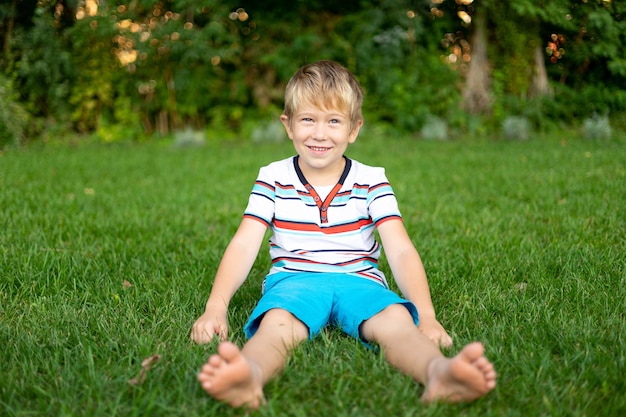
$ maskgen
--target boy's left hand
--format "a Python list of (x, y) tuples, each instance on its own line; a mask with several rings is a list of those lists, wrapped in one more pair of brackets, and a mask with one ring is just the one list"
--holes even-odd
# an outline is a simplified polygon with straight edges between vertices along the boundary
[(447, 348), (451, 347), (453, 343), (452, 338), (448, 334), (441, 324), (435, 319), (428, 319), (422, 320), (420, 317), (420, 322), (418, 328), (430, 339), (439, 347)]

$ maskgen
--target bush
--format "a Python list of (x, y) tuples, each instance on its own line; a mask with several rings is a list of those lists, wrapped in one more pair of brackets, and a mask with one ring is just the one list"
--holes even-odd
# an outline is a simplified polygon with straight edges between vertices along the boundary
[(250, 137), (253, 142), (277, 142), (282, 141), (287, 139), (287, 135), (284, 126), (279, 120), (275, 119), (267, 122), (263, 122), (255, 123), (255, 127), (251, 130)]
[(505, 138), (515, 140), (528, 140), (530, 136), (531, 130), (531, 124), (526, 117), (518, 116), (507, 116), (502, 123), (502, 132)]
[(444, 140), (448, 139), (448, 127), (446, 121), (438, 117), (434, 116), (428, 116), (425, 123), (422, 127), (420, 131), (420, 135), (423, 139), (438, 140)]
[(21, 104), (16, 101), (10, 80), (0, 75), (0, 149), (10, 145), (20, 145), (25, 139), (25, 133), (28, 122), (29, 116)]
[(544, 113), (552, 118), (564, 124), (571, 125), (575, 124), (579, 121), (589, 117), (593, 118), (593, 114), (624, 114), (626, 111), (626, 90), (612, 89), (596, 85), (583, 87), (577, 90), (560, 84), (555, 84), (555, 95), (553, 100), (546, 100), (545, 103)]
[(585, 138), (593, 140), (604, 139), (609, 139), (612, 135), (612, 129), (610, 123), (608, 115), (600, 116), (595, 113), (590, 117), (586, 118), (583, 123), (583, 133)]
[(202, 147), (206, 144), (206, 140), (204, 132), (187, 128), (183, 130), (179, 130), (174, 133), (174, 140), (173, 145), (177, 148), (193, 148)]

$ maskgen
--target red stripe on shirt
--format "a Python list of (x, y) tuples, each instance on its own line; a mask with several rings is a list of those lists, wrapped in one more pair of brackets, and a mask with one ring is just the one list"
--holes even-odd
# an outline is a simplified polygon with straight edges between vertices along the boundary
[(273, 224), (279, 229), (299, 231), (304, 232), (318, 232), (326, 234), (335, 234), (356, 231), (373, 223), (371, 219), (361, 219), (355, 222), (338, 225), (334, 226), (324, 227), (323, 228), (313, 223), (304, 223), (292, 222), (275, 219)]

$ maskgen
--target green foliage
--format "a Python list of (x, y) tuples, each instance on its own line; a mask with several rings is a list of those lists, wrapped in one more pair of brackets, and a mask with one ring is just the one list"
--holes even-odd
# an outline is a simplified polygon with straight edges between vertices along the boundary
[(250, 129), (251, 130), (249, 134), (245, 134), (245, 137), (249, 137), (253, 142), (276, 142), (283, 141), (288, 139), (285, 129), (282, 123), (277, 118), (268, 122), (255, 122), (251, 124)]
[[(546, 130), (555, 118), (566, 124), (607, 109), (617, 121), (626, 109), (626, 64), (621, 47), (624, 43), (626, 3), (564, 0), (549, 1), (477, 2), (464, 6), (450, 0), (433, 4), (403, 0), (368, 0), (357, 2), (269, 0), (265, 2), (201, 0), (151, 0), (98, 2), (97, 14), (90, 15), (83, 2), (42, 1), (0, 5), (0, 38), (4, 52), (0, 57), (0, 71), (13, 81), (14, 97), (30, 115), (28, 136), (39, 133), (47, 139), (61, 131), (92, 133), (109, 141), (117, 123), (144, 134), (169, 134), (180, 129), (206, 129), (230, 137), (250, 133), (250, 124), (275, 118), (281, 110), (285, 83), (300, 65), (319, 59), (337, 60), (353, 71), (366, 90), (365, 113), (370, 123), (382, 123), (399, 132), (419, 132), (431, 116), (445, 119), (451, 130), (466, 133), (497, 129), (509, 114), (526, 116), (534, 127)], [(472, 29), (456, 17), (461, 9), (471, 15), (484, 10), (487, 21), (494, 104), (493, 112), (483, 123), (459, 110), (467, 57), (454, 48), (465, 48)], [(556, 98), (531, 99), (536, 47), (547, 48), (546, 61), (551, 85), (557, 92)], [(580, 89), (593, 106), (573, 106), (582, 100), (560, 100)], [(455, 65), (445, 62), (450, 54), (459, 54)]]
[(190, 148), (201, 147), (205, 145), (206, 143), (205, 135), (200, 131), (195, 131), (191, 129), (186, 129), (175, 132), (174, 137), (173, 145), (177, 148)]
[(62, 125), (68, 123), (72, 110), (69, 100), (76, 72), (72, 57), (72, 50), (68, 44), (68, 39), (56, 29), (54, 18), (50, 6), (43, 6), (36, 9), (32, 29), (17, 28), (14, 43), (14, 48), (21, 51), (20, 59), (15, 64), (16, 79), (14, 87), (20, 92), (26, 108), (33, 116), (45, 119), (51, 119)]
[(573, 88), (562, 85), (555, 85), (555, 95), (553, 100), (543, 100), (543, 111), (555, 122), (562, 125), (576, 125), (582, 120), (595, 114), (606, 114), (614, 118), (617, 124), (622, 120), (626, 107), (626, 90), (618, 90), (589, 85), (581, 88)]
[(418, 13), (411, 17), (407, 16), (406, 11), (411, 9), (407, 5), (392, 12), (382, 9), (370, 9), (354, 15), (343, 26), (353, 29), (345, 36), (353, 47), (356, 60), (356, 73), (364, 86), (369, 100), (366, 99), (365, 109), (376, 116), (378, 120), (384, 121), (403, 131), (416, 132), (426, 123), (429, 116), (446, 117), (454, 108), (460, 97), (455, 84), (458, 80), (458, 75), (440, 61), (438, 56), (429, 52), (427, 40), (430, 36), (425, 26), (425, 15)]
[(447, 124), (445, 120), (441, 118), (433, 116), (429, 116), (431, 117), (427, 117), (426, 121), (420, 130), (420, 137), (431, 140), (444, 140), (449, 139), (448, 128)]
[(531, 125), (528, 119), (524, 117), (520, 116), (507, 116), (504, 120), (502, 124), (502, 133), (506, 139), (520, 140), (528, 140), (531, 135)]
[(607, 139), (611, 138), (612, 134), (612, 130), (608, 116), (599, 116), (597, 113), (592, 116), (587, 118), (583, 122), (583, 128), (584, 136), (588, 139)]
[[(120, 78), (118, 67), (112, 52), (112, 40), (116, 33), (113, 28), (108, 17), (104, 16), (97, 16), (93, 19), (81, 19), (76, 21), (72, 27), (67, 29), (64, 33), (71, 43), (73, 53), (72, 58), (76, 72), (73, 82), (69, 102), (72, 106), (71, 121), (77, 131), (82, 133), (91, 132), (98, 129), (104, 113), (115, 113), (126, 98), (122, 95), (118, 101), (114, 103), (114, 98), (120, 91), (116, 91), (116, 86)], [(114, 116), (111, 121), (116, 121)]]
[(140, 142), (148, 139), (148, 137), (139, 124), (134, 123), (132, 124), (112, 123), (104, 119), (102, 119), (92, 136), (102, 143), (107, 143), (134, 142)]
[(491, 44), (489, 49), (491, 62), (496, 62), (493, 73), (495, 94), (500, 98), (508, 95), (520, 97), (527, 97), (531, 86), (533, 70), (535, 66), (534, 57), (535, 47), (541, 42), (539, 38), (539, 20), (521, 15), (516, 18), (511, 18), (516, 2), (492, 2), (488, 8), (488, 20), (491, 26), (489, 40)]
[[(577, 1), (563, 0), (547, 1), (520, 0), (512, 2), (475, 2), (463, 9), (473, 16), (481, 10), (488, 16), (488, 46), (493, 85), (494, 107), (490, 119), (491, 126), (497, 127), (510, 115), (523, 115), (536, 127), (547, 130), (567, 124), (573, 124), (600, 109), (610, 108), (612, 117), (619, 121), (626, 109), (622, 98), (626, 90), (625, 63), (621, 52), (625, 31), (623, 16), (626, 9), (625, 2)], [(543, 97), (532, 97), (532, 77), (538, 73), (534, 60), (536, 47), (546, 48), (546, 62), (551, 90), (557, 91), (553, 100), (549, 93)], [(445, 1), (440, 5), (448, 14), (454, 14), (463, 7), (452, 1)], [(472, 32), (460, 24), (457, 29), (462, 33)], [(609, 97), (608, 91), (613, 91), (613, 97)]]
[[(131, 27), (122, 31), (123, 36), (132, 39), (139, 59), (127, 66), (135, 78), (145, 83), (154, 82), (151, 89), (141, 91), (141, 109), (145, 120), (154, 124), (160, 113), (166, 112), (171, 129), (191, 125), (203, 125), (224, 114), (211, 114), (217, 107), (226, 108), (240, 106), (247, 103), (247, 93), (241, 82), (241, 73), (234, 69), (241, 67), (241, 26), (228, 18), (229, 8), (225, 5), (219, 6), (210, 1), (207, 5), (195, 4), (193, 8), (186, 2), (176, 2), (170, 5), (170, 14), (161, 19), (161, 23), (152, 28), (153, 12), (151, 8), (146, 9), (143, 14), (130, 13), (119, 17), (131, 19), (142, 28), (135, 33)], [(231, 118), (233, 112), (227, 111), (228, 115), (223, 122), (237, 124), (239, 120)], [(226, 107), (219, 103), (230, 103)]]
[(626, 85), (626, 72), (624, 68), (624, 60), (621, 46), (626, 40), (626, 21), (622, 18), (626, 10), (626, 2), (610, 2), (588, 1), (571, 5), (568, 9), (569, 13), (565, 15), (560, 19), (553, 19), (548, 26), (551, 32), (544, 34), (546, 40), (551, 33), (558, 33), (564, 35), (564, 42), (561, 46), (564, 54), (558, 61), (548, 66), (555, 79), (575, 88), (588, 87), (593, 84), (601, 88), (613, 88), (619, 90), (624, 90)]
[(26, 139), (27, 125), (30, 117), (21, 104), (17, 100), (17, 94), (13, 91), (12, 84), (9, 80), (0, 74), (0, 150), (6, 146), (20, 144)]

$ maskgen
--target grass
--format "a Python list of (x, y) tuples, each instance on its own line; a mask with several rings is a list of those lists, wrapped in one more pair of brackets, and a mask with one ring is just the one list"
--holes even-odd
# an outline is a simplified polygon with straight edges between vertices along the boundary
[[(396, 192), (407, 227), (426, 265), (439, 318), (457, 342), (449, 355), (471, 340), (483, 340), (499, 372), (499, 385), (491, 395), (469, 405), (419, 404), (420, 387), (390, 368), (380, 356), (332, 329), (295, 351), (284, 374), (266, 387), (268, 405), (251, 416), (611, 416), (625, 414), (626, 294), (626, 140), (598, 141), (553, 137), (521, 142), (424, 142), (402, 139), (363, 137), (348, 154), (370, 165), (384, 165)], [(178, 150), (158, 144), (37, 148), (9, 151), (0, 155), (0, 416), (235, 416), (245, 414), (209, 399), (196, 383), (196, 371), (216, 345), (196, 346), (188, 340), (190, 326), (203, 309), (220, 256), (235, 230), (260, 165), (292, 154), (290, 143), (230, 144)], [(232, 340), (243, 343), (242, 327), (256, 300), (269, 260), (264, 247), (250, 276), (233, 301), (230, 320)], [(160, 354), (141, 384), (128, 383), (141, 374), (143, 359)]]

